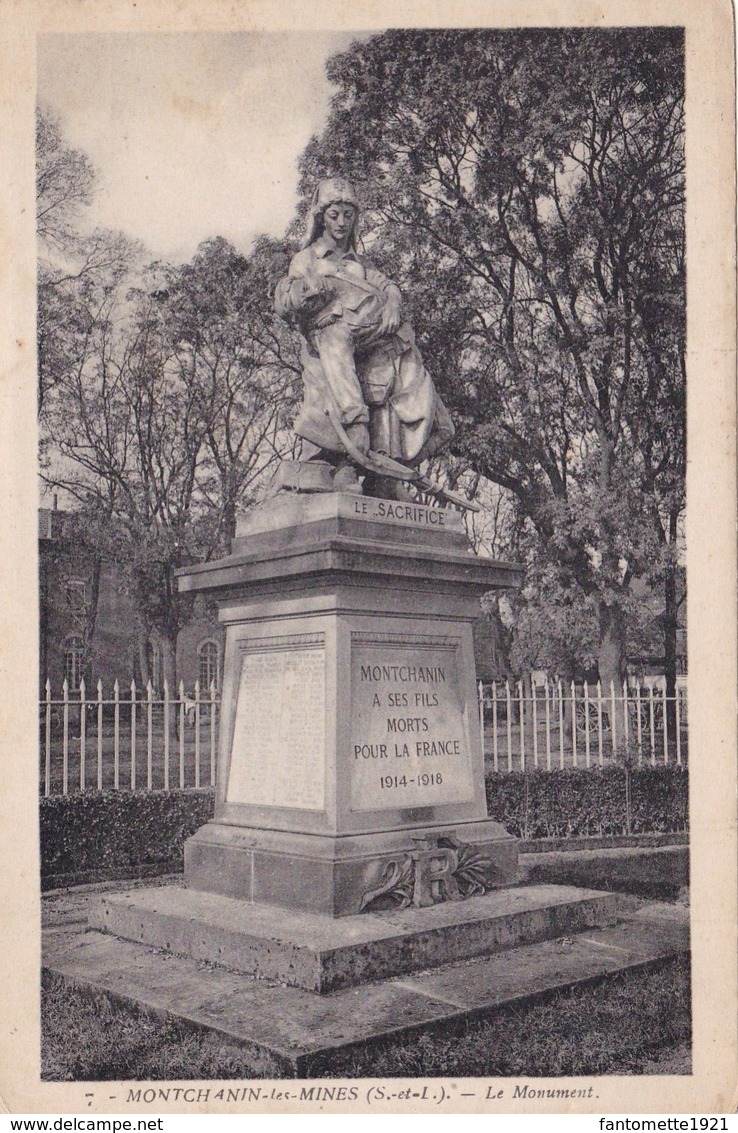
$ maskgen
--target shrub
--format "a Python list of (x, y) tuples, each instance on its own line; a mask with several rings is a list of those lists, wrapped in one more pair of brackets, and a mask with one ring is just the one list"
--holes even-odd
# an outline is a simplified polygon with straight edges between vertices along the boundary
[(114, 876), (144, 867), (167, 866), (174, 870), (182, 868), (184, 841), (213, 816), (214, 792), (211, 788), (145, 792), (115, 791), (82, 793), (44, 798), (40, 804), (41, 877), (91, 874)]
[(501, 822), (511, 833), (523, 838), (576, 837), (683, 831), (688, 825), (688, 772), (677, 766), (627, 768), (616, 766), (604, 768), (540, 770), (532, 772), (490, 773), (485, 777), (489, 816)]
[[(209, 788), (145, 792), (115, 791), (79, 793), (40, 800), (41, 872), (48, 885), (183, 869), (183, 843), (213, 816), (214, 792)], [(537, 770), (533, 772), (489, 773), (485, 779), (490, 817), (499, 821), (514, 835), (529, 839), (552, 837), (562, 838), (683, 831), (688, 827), (688, 775), (685, 769), (669, 767)]]

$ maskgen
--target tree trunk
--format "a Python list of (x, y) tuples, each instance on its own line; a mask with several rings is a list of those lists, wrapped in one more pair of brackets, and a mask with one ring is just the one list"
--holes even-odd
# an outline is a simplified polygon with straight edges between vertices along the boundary
[(152, 678), (149, 661), (149, 636), (148, 627), (139, 619), (137, 630), (137, 641), (138, 649), (139, 669), (141, 677), (141, 685), (145, 689)]
[(91, 646), (95, 633), (99, 602), (100, 584), (102, 569), (102, 556), (96, 552), (93, 559), (90, 581), (90, 596), (86, 606), (86, 640)]
[[(678, 622), (679, 599), (677, 591), (677, 564), (675, 560), (667, 567), (664, 579), (664, 603), (663, 624), (664, 666), (666, 701), (666, 722), (669, 756), (676, 758), (676, 732), (677, 726), (676, 697)], [(671, 513), (669, 526), (670, 542), (674, 547), (677, 539), (678, 513)]]
[(666, 706), (667, 748), (670, 758), (676, 758), (676, 729), (677, 725), (676, 706), (677, 644), (677, 612), (675, 567), (669, 567), (664, 580), (664, 613), (663, 617), (664, 663)]
[(600, 639), (598, 658), (598, 672), (603, 691), (603, 695), (610, 692), (611, 682), (617, 691), (621, 690), (625, 673), (626, 648), (622, 609), (617, 605), (609, 605), (600, 599), (599, 608), (599, 617)]
[(613, 755), (622, 747), (622, 729), (615, 727), (612, 718), (611, 689), (614, 687), (616, 697), (622, 697), (626, 652), (624, 627), (622, 611), (619, 605), (608, 605), (600, 599), (599, 613), (600, 641), (598, 659), (598, 671), (602, 688), (603, 706), (603, 723), (608, 720), (611, 733), (616, 741), (613, 745)]
[(178, 739), (180, 735), (180, 726), (181, 712), (174, 703), (180, 697), (177, 682), (176, 653), (176, 636), (173, 642), (171, 636), (160, 634), (160, 640), (162, 659), (162, 672), (163, 678), (169, 690), (170, 704), (168, 725)]
[(238, 511), (236, 497), (226, 499), (223, 510), (223, 527), (226, 544), (226, 554), (230, 549), (230, 545), (236, 534)]
[(494, 598), (485, 604), (485, 612), (490, 628), (490, 636), (492, 640), (495, 658), (498, 663), (500, 674), (514, 686), (515, 676), (510, 661), (510, 653), (512, 641), (512, 631), (505, 626), (499, 611), (498, 599)]
[(169, 687), (171, 697), (175, 697), (179, 696), (177, 681), (176, 652), (176, 636), (173, 641), (172, 636), (161, 634), (161, 640), (162, 660), (163, 676)]

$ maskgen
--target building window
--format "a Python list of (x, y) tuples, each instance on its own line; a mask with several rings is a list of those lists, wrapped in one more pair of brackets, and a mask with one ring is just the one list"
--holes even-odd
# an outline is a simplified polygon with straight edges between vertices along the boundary
[(66, 639), (64, 656), (65, 660), (65, 676), (69, 691), (78, 691), (83, 677), (84, 645), (82, 637), (75, 635)]
[(198, 647), (199, 665), (199, 681), (201, 692), (208, 693), (212, 684), (218, 691), (220, 684), (220, 666), (219, 649), (217, 643), (213, 641), (205, 641)]

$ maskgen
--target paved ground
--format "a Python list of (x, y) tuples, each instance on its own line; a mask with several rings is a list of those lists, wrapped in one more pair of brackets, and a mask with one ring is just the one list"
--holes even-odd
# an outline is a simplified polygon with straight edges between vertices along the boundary
[[(276, 1076), (300, 1075), (314, 1056), (372, 1041), (389, 1034), (418, 1033), (441, 1024), (482, 1017), (502, 1007), (620, 971), (638, 968), (689, 950), (688, 909), (683, 905), (618, 898), (618, 924), (605, 923), (517, 948), (320, 995), (273, 980), (255, 980), (234, 971), (202, 962), (202, 958), (167, 954), (143, 944), (88, 930), (88, 906), (102, 894), (152, 887), (151, 880), (139, 882), (107, 883), (46, 895), (43, 900), (44, 963), (47, 969), (79, 984), (112, 994), (159, 1014), (178, 1017), (238, 1041), (250, 1054), (255, 1068), (271, 1070)], [(643, 1068), (645, 1073), (686, 1073), (654, 1061)], [(668, 1065), (684, 1064), (688, 1051), (669, 1051)], [(165, 877), (152, 884), (180, 888), (181, 877)]]

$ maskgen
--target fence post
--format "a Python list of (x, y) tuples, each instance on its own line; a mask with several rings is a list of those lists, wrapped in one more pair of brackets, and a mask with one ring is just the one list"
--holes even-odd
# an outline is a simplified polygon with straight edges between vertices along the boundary
[(572, 732), (572, 765), (575, 769), (578, 765), (577, 754), (577, 733), (576, 710), (576, 687), (573, 679), (570, 686), (571, 698)]
[(641, 712), (641, 685), (639, 679), (636, 685), (636, 702), (637, 724), (637, 737), (638, 759), (638, 765), (641, 766), (643, 757), (642, 717)]
[(119, 734), (120, 714), (120, 689), (117, 677), (114, 683), (114, 788), (119, 790), (120, 766)]
[(152, 702), (153, 690), (150, 678), (147, 684), (147, 789), (151, 790), (153, 785), (153, 722), (152, 715), (153, 707)]
[(628, 701), (628, 686), (627, 679), (623, 681), (623, 732), (626, 758), (628, 756), (629, 734)]
[(49, 797), (51, 790), (51, 687), (50, 680), (47, 678), (45, 686), (45, 750), (44, 773), (44, 791), (45, 797)]
[(493, 727), (493, 763), (494, 771), (497, 772), (499, 768), (498, 753), (498, 737), (497, 733), (498, 723), (496, 681), (492, 682), (492, 705)]
[(565, 715), (563, 687), (560, 677), (557, 684), (559, 715), (559, 760), (560, 768), (563, 769), (565, 765), (564, 738), (564, 713)]
[(681, 748), (681, 714), (680, 710), (681, 704), (680, 689), (678, 685), (675, 688), (675, 710), (676, 732), (676, 758), (678, 767), (682, 765)]
[(216, 746), (215, 741), (217, 720), (216, 715), (217, 711), (215, 682), (212, 681), (210, 687), (210, 785), (215, 787), (216, 775), (215, 767), (216, 765)]
[(195, 683), (195, 787), (200, 788), (200, 691), (199, 678)]
[(67, 678), (65, 677), (63, 683), (63, 754), (62, 777), (62, 791), (64, 795), (68, 794), (69, 751), (69, 690)]
[(603, 739), (603, 721), (602, 698), (602, 691), (601, 680), (597, 681), (597, 702), (598, 724), (598, 746), (599, 764), (601, 768), (604, 764)]
[(662, 705), (663, 703), (663, 740), (664, 762), (667, 766), (669, 761), (668, 750), (668, 704), (666, 684), (666, 680), (664, 678)]
[(590, 705), (588, 683), (585, 679), (583, 690), (584, 717), (585, 721), (585, 765), (588, 770), (591, 765), (590, 717)]
[(484, 732), (485, 724), (484, 695), (484, 687), (481, 679), (477, 686), (479, 723), (480, 729), (480, 736), (482, 759), (483, 766), (485, 759), (485, 736)]
[(103, 689), (102, 680), (99, 679), (97, 685), (97, 787), (100, 792), (103, 788)]
[(507, 742), (508, 764), (508, 771), (512, 772), (512, 702), (509, 681), (506, 677), (505, 685), (506, 691), (507, 721)]
[(130, 781), (131, 791), (135, 790), (136, 786), (136, 756), (137, 752), (136, 743), (136, 687), (135, 680), (132, 680), (130, 688), (131, 694), (131, 756)]
[(179, 690), (179, 720), (180, 724), (179, 733), (179, 784), (180, 788), (184, 788), (185, 784), (185, 694), (183, 681), (180, 681)]
[(539, 762), (538, 755), (537, 709), (537, 689), (531, 678), (532, 725), (533, 731), (533, 750), (534, 768), (538, 769)]
[(654, 706), (654, 696), (653, 683), (649, 688), (649, 704), (650, 726), (651, 756), (651, 764), (656, 767), (655, 723)]
[(170, 765), (170, 712), (169, 689), (168, 683), (165, 677), (163, 684), (164, 704), (164, 767), (163, 771), (164, 779), (164, 789), (169, 791)]
[(80, 706), (80, 764), (79, 777), (80, 791), (84, 793), (86, 785), (86, 710), (85, 683), (83, 677), (79, 684)]
[(616, 702), (614, 680), (611, 680), (610, 685), (611, 717), (611, 735), (612, 753), (614, 759), (617, 751), (616, 708)]
[(547, 677), (545, 685), (545, 721), (546, 743), (546, 760), (547, 770), (551, 770), (552, 766), (551, 747), (551, 725), (550, 710), (549, 683)]
[(523, 692), (523, 684), (520, 680), (517, 684), (519, 704), (520, 738), (520, 753), (521, 771), (525, 771), (525, 710)]

